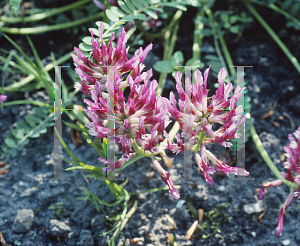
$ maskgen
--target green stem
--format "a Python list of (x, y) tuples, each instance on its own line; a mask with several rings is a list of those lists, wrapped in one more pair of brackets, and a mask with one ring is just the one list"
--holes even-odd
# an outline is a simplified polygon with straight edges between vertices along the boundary
[[(15, 91), (24, 86), (32, 81), (37, 77), (33, 76), (32, 74), (18, 82), (11, 85), (3, 88), (1, 89), (1, 93), (10, 92)], [(56, 66), (66, 61), (71, 58), (70, 54), (74, 52), (72, 51), (57, 60), (56, 63), (48, 64), (45, 68), (46, 71), (50, 71), (51, 70)]]
[(201, 34), (202, 31), (204, 27), (204, 25), (201, 21), (201, 20), (204, 16), (204, 11), (201, 7), (196, 16), (194, 32), (194, 40), (192, 49), (193, 51), (193, 59), (200, 60), (201, 56), (201, 52), (202, 40), (204, 36), (205, 35)]
[[(4, 71), (8, 72), (12, 71), (20, 73), (24, 73), (24, 71), (23, 67), (11, 60), (10, 60), (8, 64), (11, 66), (14, 66), (12, 67), (17, 68), (15, 69), (11, 69), (11, 70), (8, 68)], [(7, 60), (8, 59), (2, 56), (0, 56), (0, 61), (1, 61), (5, 63)], [(3, 52), (6, 50), (0, 48), (0, 51)], [(1, 71), (4, 67), (5, 66), (0, 66)], [(15, 71), (17, 70), (16, 69), (21, 70), (19, 71)], [(10, 54), (10, 52), (7, 53)]]
[[(143, 193), (148, 193), (160, 191), (165, 190), (169, 190), (169, 187), (163, 187), (161, 188), (155, 188), (147, 190), (135, 192), (131, 192), (130, 194), (131, 196), (133, 195), (137, 195)], [(175, 185), (174, 188), (179, 189), (182, 187), (179, 185)]]
[(128, 221), (135, 212), (137, 208), (138, 202), (139, 201), (135, 200), (133, 206), (130, 210), (126, 215), (124, 220), (122, 222), (121, 226), (117, 229), (113, 235), (113, 238), (116, 238), (123, 229)]
[(132, 159), (131, 159), (124, 163), (120, 169), (115, 169), (115, 172), (118, 173), (125, 169), (127, 167), (135, 162), (140, 159), (144, 157), (145, 156), (139, 155), (134, 156)]
[(236, 72), (234, 67), (230, 67), (234, 65), (230, 54), (226, 44), (226, 42), (223, 36), (220, 36), (219, 40), (222, 47), (222, 48), (224, 55), (225, 58), (229, 67), (230, 73), (231, 77), (232, 76), (236, 75)]
[(214, 22), (212, 14), (210, 9), (208, 9), (210, 8), (206, 9), (206, 13), (209, 18), (209, 20), (211, 24), (213, 36), (214, 42), (215, 47), (216, 51), (217, 54), (223, 67), (226, 69), (226, 70), (228, 74), (228, 70), (225, 62), (219, 47), (217, 36), (215, 28), (215, 22)]
[(259, 14), (252, 5), (248, 3), (244, 3), (249, 10), (254, 16), (257, 20), (265, 29), (286, 55), (291, 62), (300, 74), (300, 65), (297, 60), (295, 56), (293, 56), (293, 55), (281, 40), (271, 28)]
[[(165, 33), (165, 42), (164, 49), (163, 60), (169, 61), (170, 60), (174, 50), (175, 45), (177, 38), (177, 34), (179, 27), (178, 23), (182, 15), (182, 11), (178, 10), (175, 14), (168, 28)], [(156, 95), (161, 95), (166, 82), (167, 74), (163, 73), (161, 73), (158, 82), (158, 87), (156, 91)]]
[(132, 138), (133, 140), (133, 147), (137, 154), (140, 155), (144, 156), (145, 157), (151, 157), (152, 155), (153, 154), (149, 151), (148, 150), (144, 151), (142, 147), (139, 147), (134, 138)]
[(250, 133), (254, 143), (255, 143), (256, 147), (260, 154), (263, 159), (270, 169), (278, 179), (282, 180), (284, 184), (295, 189), (298, 189), (298, 185), (295, 183), (293, 183), (283, 178), (283, 177), (280, 172), (274, 164), (268, 154), (264, 148), (256, 131), (253, 125), (252, 126), (250, 129)]
[(16, 100), (14, 101), (13, 101), (1, 103), (1, 106), (9, 106), (21, 104), (31, 104), (43, 107), (47, 107), (50, 108), (54, 106), (43, 102), (38, 101), (22, 100)]
[(141, 32), (146, 36), (152, 38), (158, 38), (162, 36), (165, 32), (165, 30), (166, 28), (157, 33), (153, 33), (149, 32), (142, 26), (140, 21), (136, 20), (135, 23), (136, 26), (139, 30)]
[(199, 151), (202, 144), (204, 140), (205, 135), (205, 131), (203, 129), (198, 138), (198, 142), (197, 143), (192, 149), (192, 150), (196, 155), (196, 151), (197, 152)]
[(12, 24), (19, 23), (34, 22), (39, 21), (64, 12), (77, 8), (82, 5), (86, 3), (91, 2), (91, 0), (83, 0), (76, 2), (59, 8), (51, 9), (42, 13), (34, 14), (30, 16), (24, 17), (14, 17), (8, 16), (10, 17), (4, 16), (0, 16), (0, 22), (9, 23), (14, 23)]
[(74, 27), (80, 25), (98, 18), (102, 17), (103, 13), (104, 12), (101, 12), (81, 19), (68, 22), (49, 26), (42, 26), (27, 28), (20, 28), (4, 27), (0, 27), (0, 32), (12, 34), (24, 35), (25, 34), (36, 34), (53, 31), (58, 30), (66, 29)]
[(300, 21), (296, 18), (287, 12), (281, 9), (272, 3), (270, 4), (266, 4), (263, 2), (258, 1), (254, 0), (246, 0), (249, 2), (263, 6), (267, 7), (283, 15), (287, 18), (298, 24), (300, 27)]

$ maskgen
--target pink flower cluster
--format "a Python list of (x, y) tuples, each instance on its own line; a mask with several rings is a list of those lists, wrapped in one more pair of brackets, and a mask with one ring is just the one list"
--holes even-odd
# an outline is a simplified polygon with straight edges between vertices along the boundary
[[(177, 109), (175, 97), (172, 91), (170, 94), (170, 103), (168, 107), (173, 118), (179, 122), (182, 132), (181, 136), (186, 139), (186, 144), (183, 144), (179, 134), (176, 135), (177, 143), (173, 145), (165, 132), (164, 136), (168, 138), (168, 148), (177, 154), (191, 148), (195, 153), (195, 159), (198, 166), (207, 183), (213, 186), (213, 180), (210, 175), (216, 171), (215, 168), (227, 174), (232, 173), (236, 174), (244, 173), (246, 176), (250, 174), (242, 169), (235, 167), (231, 167), (217, 159), (206, 147), (207, 144), (214, 142), (226, 148), (232, 146), (227, 140), (239, 137), (236, 131), (239, 125), (245, 122), (245, 117), (241, 118), (243, 111), (243, 105), (236, 107), (237, 99), (243, 95), (245, 88), (241, 88), (237, 86), (231, 98), (229, 98), (233, 87), (231, 83), (227, 84), (224, 83), (227, 73), (223, 67), (218, 74), (219, 87), (208, 105), (207, 88), (207, 80), (210, 67), (205, 71), (203, 79), (201, 72), (198, 69), (194, 74), (195, 85), (191, 85), (190, 79), (186, 78), (185, 83), (186, 93), (183, 89), (181, 80), (182, 74), (178, 72), (175, 77), (177, 83), (176, 86), (180, 99), (178, 103), (180, 110)], [(214, 132), (213, 128), (214, 123), (224, 125)], [(210, 166), (208, 159), (213, 163), (214, 167)], [(225, 108), (230, 108), (226, 113)], [(200, 149), (200, 155), (196, 152)]]
[[(282, 206), (280, 210), (278, 221), (278, 225), (276, 229), (276, 237), (280, 234), (283, 229), (283, 225), (284, 215), (288, 207), (292, 201), (294, 196), (300, 199), (300, 127), (294, 132), (295, 139), (290, 133), (288, 136), (290, 143), (283, 148), (286, 153), (287, 161), (283, 163), (285, 169), (287, 169), (287, 175), (285, 172), (281, 172), (283, 178), (298, 185), (298, 189), (294, 189), (296, 190), (288, 196), (285, 202)], [(284, 183), (279, 179), (271, 182), (266, 182), (261, 185), (261, 189), (259, 195), (259, 199), (262, 199), (265, 194), (264, 189), (274, 186), (278, 186)]]
[[(168, 172), (163, 169), (155, 157), (159, 152), (160, 147), (170, 149), (177, 154), (189, 148), (195, 152), (195, 158), (201, 172), (209, 184), (213, 186), (213, 181), (209, 174), (215, 173), (215, 168), (224, 172), (237, 174), (238, 168), (229, 166), (217, 159), (205, 146), (210, 143), (215, 142), (227, 148), (231, 145), (227, 140), (238, 137), (236, 133), (237, 127), (244, 122), (245, 118), (241, 118), (243, 111), (242, 106), (236, 107), (237, 99), (243, 95), (245, 88), (237, 87), (230, 99), (230, 93), (233, 89), (232, 84), (225, 85), (224, 81), (227, 75), (225, 69), (221, 69), (218, 77), (219, 83), (219, 88), (208, 105), (207, 90), (207, 80), (209, 69), (205, 71), (203, 80), (201, 72), (197, 70), (194, 74), (196, 85), (192, 85), (187, 77), (185, 82), (186, 92), (182, 88), (181, 80), (182, 74), (178, 72), (176, 76), (177, 88), (180, 97), (179, 104), (180, 110), (177, 110), (175, 96), (171, 92), (169, 100), (155, 94), (158, 84), (156, 80), (150, 80), (152, 76), (152, 70), (141, 73), (144, 67), (142, 63), (153, 44), (148, 45), (144, 50), (140, 47), (131, 59), (127, 60), (127, 53), (125, 32), (123, 28), (114, 48), (112, 44), (114, 37), (112, 33), (108, 48), (103, 40), (103, 24), (101, 23), (99, 30), (100, 39), (95, 39), (91, 30), (93, 48), (91, 61), (85, 57), (79, 49), (75, 48), (77, 55), (72, 55), (74, 61), (77, 65), (76, 71), (82, 82), (75, 84), (75, 88), (90, 96), (92, 100), (85, 99), (84, 101), (88, 106), (86, 112), (91, 122), (86, 125), (90, 134), (98, 138), (107, 138), (114, 135), (117, 143), (121, 144), (124, 155), (115, 163), (110, 162), (103, 158), (98, 159), (109, 166), (108, 171), (121, 167), (127, 161), (137, 154), (152, 158), (153, 165), (161, 175), (163, 181), (168, 185), (171, 196), (177, 200), (181, 197), (175, 188)], [(184, 144), (180, 138), (179, 132), (176, 136), (177, 143), (172, 143), (165, 129), (171, 121), (169, 119), (170, 115), (179, 122), (183, 137), (188, 141)], [(130, 90), (129, 98), (125, 101), (124, 90), (128, 86)], [(167, 140), (167, 146), (159, 145), (163, 135)], [(111, 130), (108, 126), (108, 122), (116, 122), (116, 128)], [(213, 130), (213, 123), (222, 124), (221, 129)], [(212, 162), (215, 167), (210, 167), (208, 160)], [(223, 111), (227, 108), (231, 109), (227, 112)], [(187, 108), (191, 113), (186, 113)], [(245, 175), (250, 174), (245, 171)], [(200, 155), (196, 152), (200, 151)]]

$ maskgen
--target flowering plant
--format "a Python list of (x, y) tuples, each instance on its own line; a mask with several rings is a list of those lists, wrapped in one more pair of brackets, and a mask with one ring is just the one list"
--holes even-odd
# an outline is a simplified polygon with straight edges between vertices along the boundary
[[(103, 169), (110, 172), (121, 167), (127, 161), (138, 155), (150, 157), (155, 168), (160, 173), (163, 180), (168, 186), (171, 196), (176, 199), (180, 198), (179, 192), (175, 188), (168, 172), (161, 167), (156, 156), (160, 151), (167, 148), (177, 154), (189, 149), (195, 153), (195, 159), (200, 171), (208, 184), (213, 185), (213, 181), (210, 175), (216, 172), (215, 168), (227, 174), (232, 173), (236, 174), (242, 172), (245, 176), (250, 174), (244, 170), (236, 167), (231, 167), (219, 160), (206, 148), (207, 144), (215, 142), (226, 148), (232, 146), (227, 140), (239, 137), (236, 133), (237, 127), (244, 122), (245, 118), (241, 118), (243, 111), (243, 105), (236, 107), (237, 99), (243, 95), (245, 88), (236, 87), (232, 97), (229, 96), (233, 88), (232, 83), (225, 85), (224, 81), (227, 75), (225, 68), (220, 70), (218, 77), (219, 87), (209, 104), (207, 94), (207, 80), (210, 67), (204, 72), (204, 80), (201, 73), (198, 69), (194, 74), (195, 85), (191, 85), (189, 77), (185, 81), (186, 93), (183, 89), (181, 80), (182, 75), (179, 71), (176, 75), (176, 87), (181, 99), (178, 103), (181, 110), (177, 110), (175, 96), (171, 91), (169, 100), (155, 94), (158, 84), (155, 80), (150, 80), (152, 73), (152, 69), (142, 73), (144, 67), (142, 63), (153, 44), (148, 45), (145, 50), (138, 49), (132, 58), (128, 60), (127, 55), (125, 31), (123, 28), (114, 49), (112, 42), (115, 37), (112, 33), (108, 47), (103, 40), (103, 23), (99, 27), (100, 40), (95, 40), (91, 30), (93, 48), (92, 55), (92, 61), (85, 57), (79, 49), (75, 48), (77, 55), (72, 55), (74, 61), (77, 65), (76, 72), (80, 77), (81, 83), (76, 83), (75, 88), (81, 91), (86, 95), (91, 96), (92, 101), (85, 98), (84, 102), (88, 105), (86, 112), (91, 122), (86, 124), (90, 134), (99, 139), (114, 136), (117, 143), (121, 143), (123, 155), (116, 163), (102, 157), (98, 159), (109, 166)], [(180, 133), (176, 135), (177, 142), (173, 143), (165, 130), (170, 122), (170, 115), (178, 122), (182, 131), (181, 136), (186, 139), (185, 144), (180, 138)], [(125, 101), (124, 90), (127, 86), (131, 89), (127, 101)], [(118, 125), (114, 130), (109, 126), (109, 122), (114, 122)], [(217, 130), (212, 129), (215, 123), (223, 125)], [(163, 140), (162, 135), (166, 138), (168, 144), (158, 143)], [(208, 159), (212, 162), (214, 167), (210, 166)], [(125, 79), (122, 75), (130, 73)], [(223, 111), (229, 109), (228, 113)], [(200, 155), (196, 152), (200, 151)]]
[[(285, 202), (281, 207), (279, 214), (278, 223), (276, 230), (276, 237), (280, 234), (283, 229), (283, 225), (284, 215), (288, 207), (292, 201), (294, 196), (300, 199), (300, 126), (298, 129), (294, 132), (295, 138), (290, 134), (289, 134), (288, 138), (290, 142), (287, 146), (284, 147), (285, 154), (287, 158), (286, 162), (283, 163), (285, 169), (287, 169), (287, 175), (285, 172), (281, 172), (282, 176), (287, 180), (293, 183), (297, 183), (298, 189), (291, 188), (291, 191), (287, 198)], [(274, 186), (278, 186), (283, 184), (283, 180), (279, 179), (270, 182), (266, 182), (261, 185), (259, 196), (260, 201), (264, 197), (265, 193), (265, 189)]]

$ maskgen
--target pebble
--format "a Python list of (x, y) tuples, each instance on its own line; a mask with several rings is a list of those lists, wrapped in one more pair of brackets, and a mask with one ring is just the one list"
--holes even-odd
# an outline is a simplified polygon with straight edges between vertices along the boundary
[(263, 211), (264, 210), (264, 206), (262, 201), (259, 201), (259, 202), (247, 204), (243, 206), (245, 212), (248, 214), (258, 213)]
[(281, 243), (284, 245), (288, 245), (292, 242), (288, 239), (285, 240)]
[(174, 208), (170, 210), (169, 213), (171, 215), (175, 214), (176, 210), (176, 208)]
[(58, 220), (50, 220), (50, 224), (49, 228), (52, 235), (52, 236), (57, 237), (64, 236), (68, 235), (71, 231), (71, 229), (67, 224), (63, 222), (59, 222)]
[(31, 187), (33, 188), (29, 188), (24, 191), (20, 196), (21, 197), (26, 197), (30, 196), (35, 193), (36, 193), (37, 189), (38, 191), (37, 187)]
[(254, 237), (256, 237), (256, 232), (251, 232), (251, 235)]
[(225, 191), (225, 186), (222, 185), (218, 187), (218, 191), (222, 191), (221, 192)]
[(32, 225), (34, 218), (34, 214), (33, 210), (29, 209), (20, 209), (22, 210), (18, 210), (18, 213), (13, 225), (12, 230), (13, 232), (18, 233), (25, 233), (29, 231)]
[(186, 201), (184, 200), (179, 200), (176, 205), (176, 208), (181, 208)]

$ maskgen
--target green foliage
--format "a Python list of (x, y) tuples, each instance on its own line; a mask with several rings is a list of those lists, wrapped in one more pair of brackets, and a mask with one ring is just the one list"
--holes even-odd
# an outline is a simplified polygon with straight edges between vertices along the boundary
[(22, 1), (23, 0), (10, 0), (10, 4), (12, 9), (17, 17), (18, 14), (19, 16), (20, 9), (20, 5)]
[[(46, 90), (51, 101), (53, 102), (54, 96), (54, 88), (53, 86), (54, 82), (50, 76), (47, 69), (44, 66), (30, 38), (27, 35), (27, 39), (32, 51), (35, 61), (35, 62), (11, 39), (3, 33), (6, 38), (16, 49), (20, 53), (12, 52), (9, 53), (5, 50), (1, 49), (3, 53), (8, 54), (7, 58), (0, 57), (0, 60), (6, 61), (2, 69), (2, 85), (0, 93), (19, 91), (28, 91), (42, 88)], [(53, 110), (53, 106), (47, 103), (31, 100), (18, 100), (14, 101), (2, 103), (1, 106), (8, 106), (20, 104), (28, 104), (28, 103), (40, 106), (39, 108), (33, 108), (33, 113), (29, 114), (24, 117), (24, 121), (20, 121), (7, 137), (1, 147), (6, 161), (11, 157), (15, 157), (18, 151), (22, 150), (25, 145), (29, 143), (29, 138), (37, 138), (42, 134), (47, 133), (47, 128), (54, 125)], [(5, 75), (4, 71), (8, 71), (10, 65), (13, 67), (12, 71), (13, 75), (15, 70), (26, 74), (36, 79), (35, 83), (28, 84), (31, 80), (22, 80), (6, 87), (4, 87)], [(64, 108), (72, 107), (77, 91), (69, 92), (65, 84), (63, 78), (61, 82), (62, 88), (62, 99)], [(77, 112), (72, 112), (67, 115), (74, 118), (74, 114), (79, 117), (81, 115)], [(55, 60), (54, 54), (50, 54), (55, 64), (59, 64)], [(55, 66), (56, 74), (58, 68)]]
[[(104, 30), (103, 37), (104, 41), (107, 41), (111, 35), (112, 32), (119, 29), (120, 25), (136, 20), (146, 21), (148, 17), (155, 19), (159, 18), (155, 11), (162, 13), (163, 11), (162, 7), (171, 7), (179, 9), (186, 11), (187, 9), (184, 5), (197, 5), (197, 1), (193, 0), (188, 0), (186, 1), (180, 0), (169, 2), (166, 0), (126, 0), (124, 1), (118, 1), (120, 8), (113, 6), (105, 11), (107, 18), (115, 24), (111, 25), (104, 23)], [(91, 39), (90, 35), (82, 39), (83, 43), (80, 43), (79, 48), (85, 56), (89, 56), (92, 49)], [(93, 32), (96, 37), (99, 37), (98, 29), (90, 28)], [(95, 23), (99, 28), (100, 21)]]
[(38, 138), (42, 134), (47, 133), (47, 128), (54, 125), (54, 117), (53, 119), (54, 114), (52, 113), (48, 115), (48, 108), (44, 107), (37, 107), (33, 109), (33, 113), (25, 116), (25, 121), (21, 121), (17, 123), (16, 127), (12, 129), (10, 134), (4, 139), (4, 143), (0, 146), (3, 152), (2, 155), (6, 161), (11, 157), (16, 157), (17, 153), (25, 147), (29, 142), (29, 138)]
[[(183, 66), (184, 61), (184, 57), (182, 52), (180, 51), (176, 51), (172, 56), (170, 60), (171, 61), (158, 61), (154, 64), (153, 68), (158, 72), (167, 74), (172, 73), (172, 74), (174, 78), (177, 71), (181, 71), (183, 74), (185, 70)], [(197, 69), (202, 68), (204, 64), (199, 60), (195, 59), (191, 58), (193, 59), (189, 59), (186, 63), (185, 66), (192, 66), (191, 69), (193, 71)]]
[(62, 210), (63, 206), (63, 202), (58, 202), (55, 204), (53, 204), (48, 207), (49, 210), (54, 210), (57, 217), (58, 214), (59, 215)]
[[(203, 239), (205, 239), (211, 236), (213, 236), (217, 233), (220, 233), (220, 229), (221, 224), (225, 223), (230, 222), (232, 218), (227, 216), (223, 211), (230, 206), (230, 203), (223, 203), (218, 206), (214, 209), (204, 213), (203, 221), (198, 226), (198, 228)], [(185, 199), (187, 203), (188, 209), (188, 210), (193, 218), (198, 218), (197, 211), (193, 206), (192, 202), (190, 201), (188, 196), (186, 196)]]
[(254, 19), (250, 16), (247, 16), (246, 12), (241, 12), (240, 14), (236, 14), (232, 11), (218, 11), (220, 12), (216, 12), (215, 17), (216, 15), (217, 19), (221, 24), (225, 31), (226, 32), (230, 32), (234, 34), (239, 34), (237, 33), (242, 32), (244, 27), (243, 24), (244, 23), (252, 22), (253, 20)]
[[(281, 9), (291, 15), (291, 16), (290, 18), (287, 15), (288, 19), (288, 20), (286, 24), (286, 27), (292, 27), (297, 30), (300, 30), (300, 2), (297, 0), (286, 0), (285, 2), (284, 0), (281, 6)], [(291, 18), (292, 17), (294, 17), (295, 18)], [(295, 20), (296, 18), (296, 22)]]
[(205, 239), (215, 235), (216, 233), (220, 233), (221, 232), (220, 228), (221, 224), (227, 223), (231, 221), (232, 218), (227, 216), (223, 211), (225, 209), (229, 207), (231, 203), (225, 203), (227, 204), (222, 204), (217, 207), (214, 209), (207, 212), (204, 212), (204, 217), (202, 222), (198, 227), (200, 230), (200, 235), (202, 235), (202, 238)]
[[(211, 71), (214, 77), (218, 77), (217, 76), (221, 68), (223, 68), (223, 66), (220, 60), (220, 58), (214, 55), (208, 54), (210, 55), (207, 55), (203, 58), (206, 60), (206, 64), (209, 64), (211, 67)], [(216, 87), (220, 84), (218, 83), (216, 83), (215, 86)]]
[(167, 246), (175, 246), (179, 244), (175, 241), (174, 236), (172, 233), (169, 234), (170, 238), (170, 244), (169, 242)]

